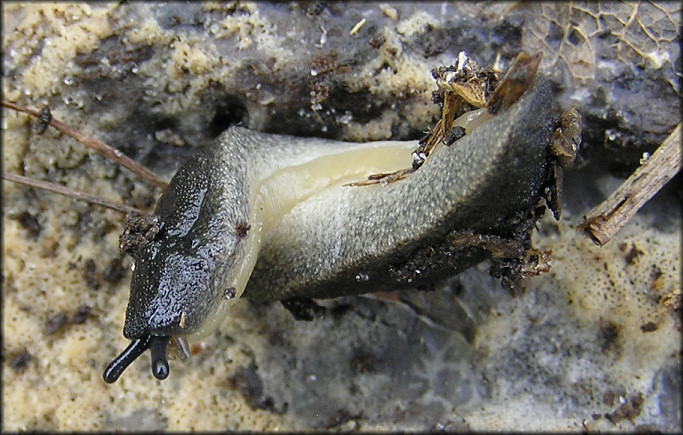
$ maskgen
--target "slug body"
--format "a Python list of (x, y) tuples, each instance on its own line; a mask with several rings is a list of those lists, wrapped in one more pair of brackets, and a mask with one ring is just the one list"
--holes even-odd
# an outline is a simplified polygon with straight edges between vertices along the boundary
[(168, 373), (164, 347), (169, 337), (198, 336), (211, 330), (224, 317), (226, 309), (239, 297), (262, 301), (298, 298), (324, 298), (411, 286), (434, 281), (463, 270), (481, 260), (476, 254), (449, 259), (412, 280), (400, 279), (395, 272), (421, 248), (437, 245), (452, 231), (464, 230), (507, 237), (511, 231), (511, 219), (538, 203), (548, 171), (549, 159), (548, 147), (557, 111), (546, 82), (540, 77), (513, 106), (493, 116), (483, 111), (463, 115), (461, 122), (467, 134), (450, 146), (440, 145), (420, 169), (402, 180), (359, 187), (347, 184), (363, 180), (370, 174), (399, 170), (411, 166), (415, 141), (382, 141), (363, 144), (265, 134), (235, 127), (230, 128), (177, 172), (155, 209), (160, 223), (158, 235), (134, 251), (135, 266), (123, 334), (134, 343), (106, 369), (105, 380), (112, 383), (132, 360), (148, 347), (152, 349), (154, 375), (163, 379)]

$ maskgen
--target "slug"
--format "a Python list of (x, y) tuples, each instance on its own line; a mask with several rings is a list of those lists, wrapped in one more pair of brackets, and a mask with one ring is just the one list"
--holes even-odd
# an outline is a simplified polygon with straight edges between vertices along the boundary
[(229, 307), (240, 297), (260, 301), (329, 297), (426, 285), (470, 267), (483, 258), (476, 250), (446, 251), (433, 267), (420, 270), (409, 280), (396, 271), (409, 262), (420, 249), (441, 245), (450, 233), (462, 231), (510, 238), (519, 217), (538, 204), (550, 166), (548, 146), (558, 112), (546, 80), (538, 76), (529, 89), (511, 106), (492, 116), (484, 109), (465, 114), (453, 124), (464, 127), (465, 136), (448, 146), (442, 143), (419, 169), (400, 181), (359, 186), (352, 185), (370, 174), (395, 171), (411, 166), (416, 141), (384, 141), (357, 143), (267, 134), (236, 127), (229, 128), (178, 171), (156, 206), (155, 236), (129, 249), (135, 263), (123, 334), (132, 341), (128, 348), (109, 364), (103, 375), (106, 382), (114, 382), (131, 362), (149, 347), (152, 355), (153, 376), (162, 380), (170, 373), (165, 350), (171, 337), (199, 337), (211, 331), (225, 316)]

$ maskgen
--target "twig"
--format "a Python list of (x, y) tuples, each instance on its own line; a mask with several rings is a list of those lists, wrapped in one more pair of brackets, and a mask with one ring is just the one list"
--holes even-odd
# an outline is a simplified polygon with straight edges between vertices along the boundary
[[(168, 184), (146, 168), (113, 148), (98, 140), (52, 118), (48, 124), (64, 134), (75, 139), (98, 153), (104, 157), (128, 169), (138, 176), (162, 189), (166, 188)], [(40, 113), (14, 103), (3, 101), (2, 106), (22, 112), (26, 113), (41, 120)]]
[(16, 174), (6, 173), (2, 173), (0, 177), (6, 180), (38, 188), (56, 193), (93, 204), (101, 206), (124, 213), (133, 213), (141, 215), (147, 214), (133, 207), (118, 203), (111, 202), (92, 195), (87, 194), (82, 192), (70, 189), (64, 186), (52, 183), (21, 176)]
[(576, 228), (587, 233), (595, 243), (601, 246), (608, 242), (644, 204), (668, 182), (681, 168), (681, 126), (680, 122), (670, 135), (646, 161), (616, 190), (601, 203), (586, 214), (583, 222)]
[(354, 35), (365, 25), (367, 21), (366, 18), (362, 18), (350, 31), (349, 33), (350, 35)]

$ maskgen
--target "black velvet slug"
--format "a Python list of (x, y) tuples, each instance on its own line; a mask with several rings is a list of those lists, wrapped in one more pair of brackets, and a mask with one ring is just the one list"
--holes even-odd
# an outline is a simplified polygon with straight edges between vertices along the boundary
[[(539, 204), (552, 160), (548, 149), (558, 112), (547, 82), (539, 77), (514, 104), (492, 116), (485, 109), (465, 114), (455, 123), (465, 128), (465, 135), (450, 145), (438, 146), (418, 170), (401, 180), (364, 186), (349, 185), (374, 173), (396, 171), (410, 166), (416, 142), (382, 141), (363, 144), (266, 134), (235, 127), (228, 129), (178, 171), (157, 204), (156, 236), (131, 250), (135, 263), (123, 335), (133, 343), (105, 369), (104, 380), (114, 382), (132, 361), (150, 347), (155, 378), (164, 379), (169, 371), (165, 348), (171, 337), (197, 337), (211, 330), (225, 316), (227, 310), (239, 297), (262, 301), (329, 297), (425, 285), (466, 269), (484, 258), (477, 246), (443, 250), (449, 235), (463, 233), (512, 238), (520, 217)], [(436, 258), (433, 265), (409, 276), (402, 272), (425, 247), (437, 247), (443, 258)]]

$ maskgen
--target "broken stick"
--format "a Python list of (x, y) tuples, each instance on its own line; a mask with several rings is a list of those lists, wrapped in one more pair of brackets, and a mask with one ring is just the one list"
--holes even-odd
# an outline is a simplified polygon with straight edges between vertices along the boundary
[(680, 122), (670, 135), (646, 161), (616, 190), (608, 197), (584, 216), (584, 221), (576, 228), (587, 233), (595, 243), (601, 246), (607, 243), (645, 203), (667, 183), (681, 169), (681, 126)]
[(33, 187), (63, 195), (71, 198), (107, 208), (124, 213), (133, 213), (139, 215), (147, 214), (135, 208), (126, 205), (105, 200), (101, 198), (71, 189), (64, 186), (44, 181), (34, 179), (10, 173), (1, 173), (0, 178), (13, 182)]
[[(128, 169), (145, 180), (155, 185), (163, 190), (169, 185), (146, 168), (123, 154), (119, 151), (100, 141), (92, 137), (87, 135), (76, 129), (60, 122), (48, 115), (45, 117), (40, 113), (12, 102), (2, 101), (1, 106), (25, 113), (40, 120), (44, 124), (48, 124), (64, 134), (75, 139), (79, 142), (95, 151), (104, 157)], [(41, 124), (40, 129), (45, 129)]]

